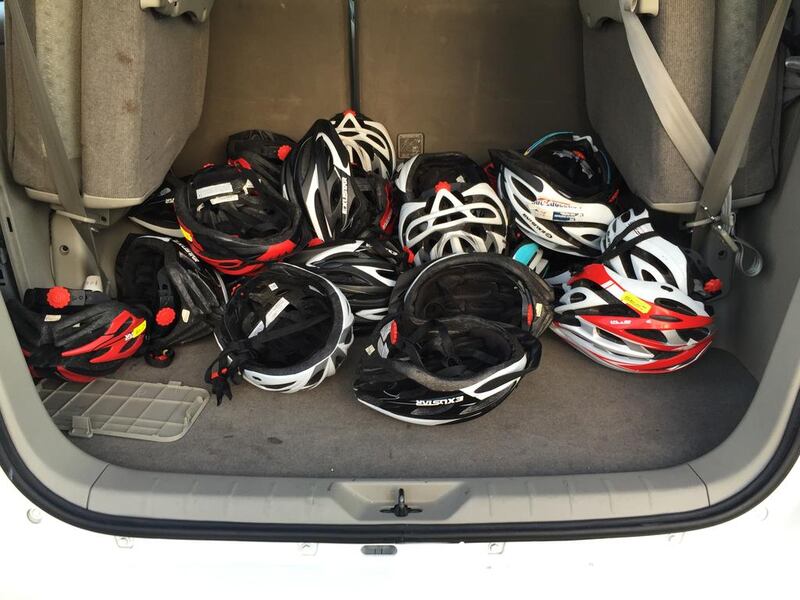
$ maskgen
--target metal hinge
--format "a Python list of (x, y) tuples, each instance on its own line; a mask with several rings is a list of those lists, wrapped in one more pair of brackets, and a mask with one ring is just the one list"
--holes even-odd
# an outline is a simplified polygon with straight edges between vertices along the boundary
[(152, 9), (161, 14), (170, 17), (177, 17), (188, 13), (194, 20), (205, 23), (215, 0), (140, 0), (140, 8), (143, 10)]

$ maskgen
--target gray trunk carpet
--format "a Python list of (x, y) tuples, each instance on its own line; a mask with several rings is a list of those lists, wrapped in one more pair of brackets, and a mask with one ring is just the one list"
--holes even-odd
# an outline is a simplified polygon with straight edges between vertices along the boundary
[[(173, 443), (158, 443), (102, 436), (72, 440), (85, 451), (106, 461), (133, 468), (175, 472), (299, 477), (438, 478), (611, 472), (672, 466), (700, 456), (722, 442), (742, 419), (758, 384), (733, 355), (713, 348), (697, 363), (681, 371), (665, 375), (635, 375), (619, 373), (595, 364), (548, 333), (544, 336), (542, 364), (497, 409), (482, 417), (463, 424), (435, 427), (414, 426), (389, 418), (356, 403), (350, 388), (361, 347), (357, 342), (341, 371), (312, 391), (289, 395), (266, 392), (245, 383), (234, 387), (234, 397), (217, 406), (213, 398), (185, 437)], [(178, 380), (188, 385), (203, 386), (203, 373), (218, 351), (212, 339), (177, 349), (174, 364), (166, 370), (153, 369), (140, 360), (130, 361), (114, 377), (142, 381)]]

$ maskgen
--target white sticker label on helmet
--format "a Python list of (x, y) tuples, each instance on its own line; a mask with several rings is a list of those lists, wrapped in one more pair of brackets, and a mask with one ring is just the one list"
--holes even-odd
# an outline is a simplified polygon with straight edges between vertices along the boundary
[(46, 322), (50, 322), (59, 321), (62, 317), (61, 315), (47, 314), (49, 315), (45, 315), (44, 320)]
[(209, 202), (213, 205), (217, 205), (222, 203), (226, 203), (238, 201), (239, 197), (233, 193), (229, 195), (219, 196), (211, 199)]
[(279, 286), (275, 282), (271, 282), (268, 287), (272, 291), (273, 291), (277, 290)]
[(374, 346), (370, 345), (365, 348), (365, 352), (369, 355), (372, 355), (375, 351), (375, 350)]
[(289, 301), (284, 298), (280, 298), (276, 303), (266, 314), (264, 320), (259, 322), (253, 329), (247, 338), (252, 338), (259, 334), (268, 328), (290, 303)]
[(197, 189), (196, 192), (197, 199), (201, 200), (209, 197), (224, 194), (228, 194), (233, 192), (232, 184), (228, 182), (217, 184)]
[(183, 323), (188, 323), (191, 315), (190, 311), (186, 309), (182, 309), (181, 314), (181, 319)]

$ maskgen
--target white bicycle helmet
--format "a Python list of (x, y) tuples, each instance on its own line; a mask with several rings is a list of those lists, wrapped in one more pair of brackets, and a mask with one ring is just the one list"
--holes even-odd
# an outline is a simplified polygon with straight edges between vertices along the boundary
[(664, 373), (678, 370), (697, 360), (709, 347), (713, 338), (713, 318), (702, 302), (693, 299), (675, 287), (661, 283), (627, 278), (598, 263), (593, 263), (570, 279), (555, 309), (555, 317), (550, 328), (562, 339), (599, 364), (621, 371), (640, 373)]
[(498, 193), (511, 206), (516, 226), (529, 238), (546, 248), (577, 256), (595, 256), (599, 254), (601, 241), (608, 225), (615, 216), (614, 201), (618, 193), (610, 165), (604, 153), (595, 146), (591, 138), (564, 132), (547, 136), (531, 146), (525, 154), (513, 151), (489, 150), (498, 172)]
[(232, 397), (229, 381), (238, 382), (240, 375), (250, 383), (265, 390), (288, 393), (314, 388), (326, 378), (334, 374), (345, 358), (353, 340), (353, 316), (347, 300), (340, 290), (323, 277), (301, 267), (285, 263), (269, 263), (260, 274), (248, 280), (236, 289), (227, 305), (220, 325), (214, 333), (221, 352), (206, 372), (205, 381), (211, 384), (219, 402), (226, 396)]
[(401, 244), (415, 264), (423, 264), (446, 255), (479, 252), (503, 253), (506, 247), (506, 238), (508, 231), (508, 218), (505, 207), (492, 188), (486, 183), (480, 183), (465, 187), (461, 184), (441, 181), (433, 189), (423, 193), (417, 200), (404, 202), (400, 207), (398, 226), (398, 232)]
[(350, 157), (350, 162), (357, 165), (367, 172), (372, 172), (388, 180), (395, 171), (395, 153), (391, 138), (386, 128), (380, 123), (354, 110), (350, 109), (332, 117), (331, 121), (345, 146)]
[(601, 259), (604, 264), (618, 273), (627, 277), (644, 281), (654, 281), (668, 284), (699, 300), (706, 300), (718, 294), (721, 289), (721, 281), (715, 277), (698, 253), (692, 250), (680, 247), (661, 236), (654, 230), (646, 208), (639, 211), (632, 209), (622, 214), (610, 223), (606, 234), (601, 242)]

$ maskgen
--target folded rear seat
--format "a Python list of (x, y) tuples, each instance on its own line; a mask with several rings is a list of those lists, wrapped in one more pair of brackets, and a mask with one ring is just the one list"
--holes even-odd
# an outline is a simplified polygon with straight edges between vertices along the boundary
[[(199, 120), (203, 103), (208, 47), (208, 23), (198, 23), (186, 17), (168, 18), (140, 8), (139, 0), (29, 0), (21, 4), (33, 40), (38, 62), (66, 148), (78, 176), (87, 208), (110, 209), (136, 205), (159, 185)], [(58, 202), (22, 67), (8, 17), (6, 25), (6, 62), (8, 97), (7, 117), (8, 121), (7, 152), (15, 179), (33, 199), (54, 203)]]
[[(654, 208), (675, 213), (694, 213), (702, 188), (664, 130), (642, 84), (631, 55), (623, 25), (613, 20), (603, 20), (599, 27), (584, 26), (584, 63), (588, 112), (592, 125), (598, 132), (632, 191)], [(776, 0), (659, 0), (658, 16), (641, 15), (642, 21), (666, 69), (714, 149), (718, 144), (767, 19)], [(783, 83), (782, 54), (778, 52), (744, 156), (733, 185), (734, 207), (741, 207), (759, 202), (774, 183), (778, 167), (778, 138)], [(585, 18), (590, 2), (581, 1)]]

